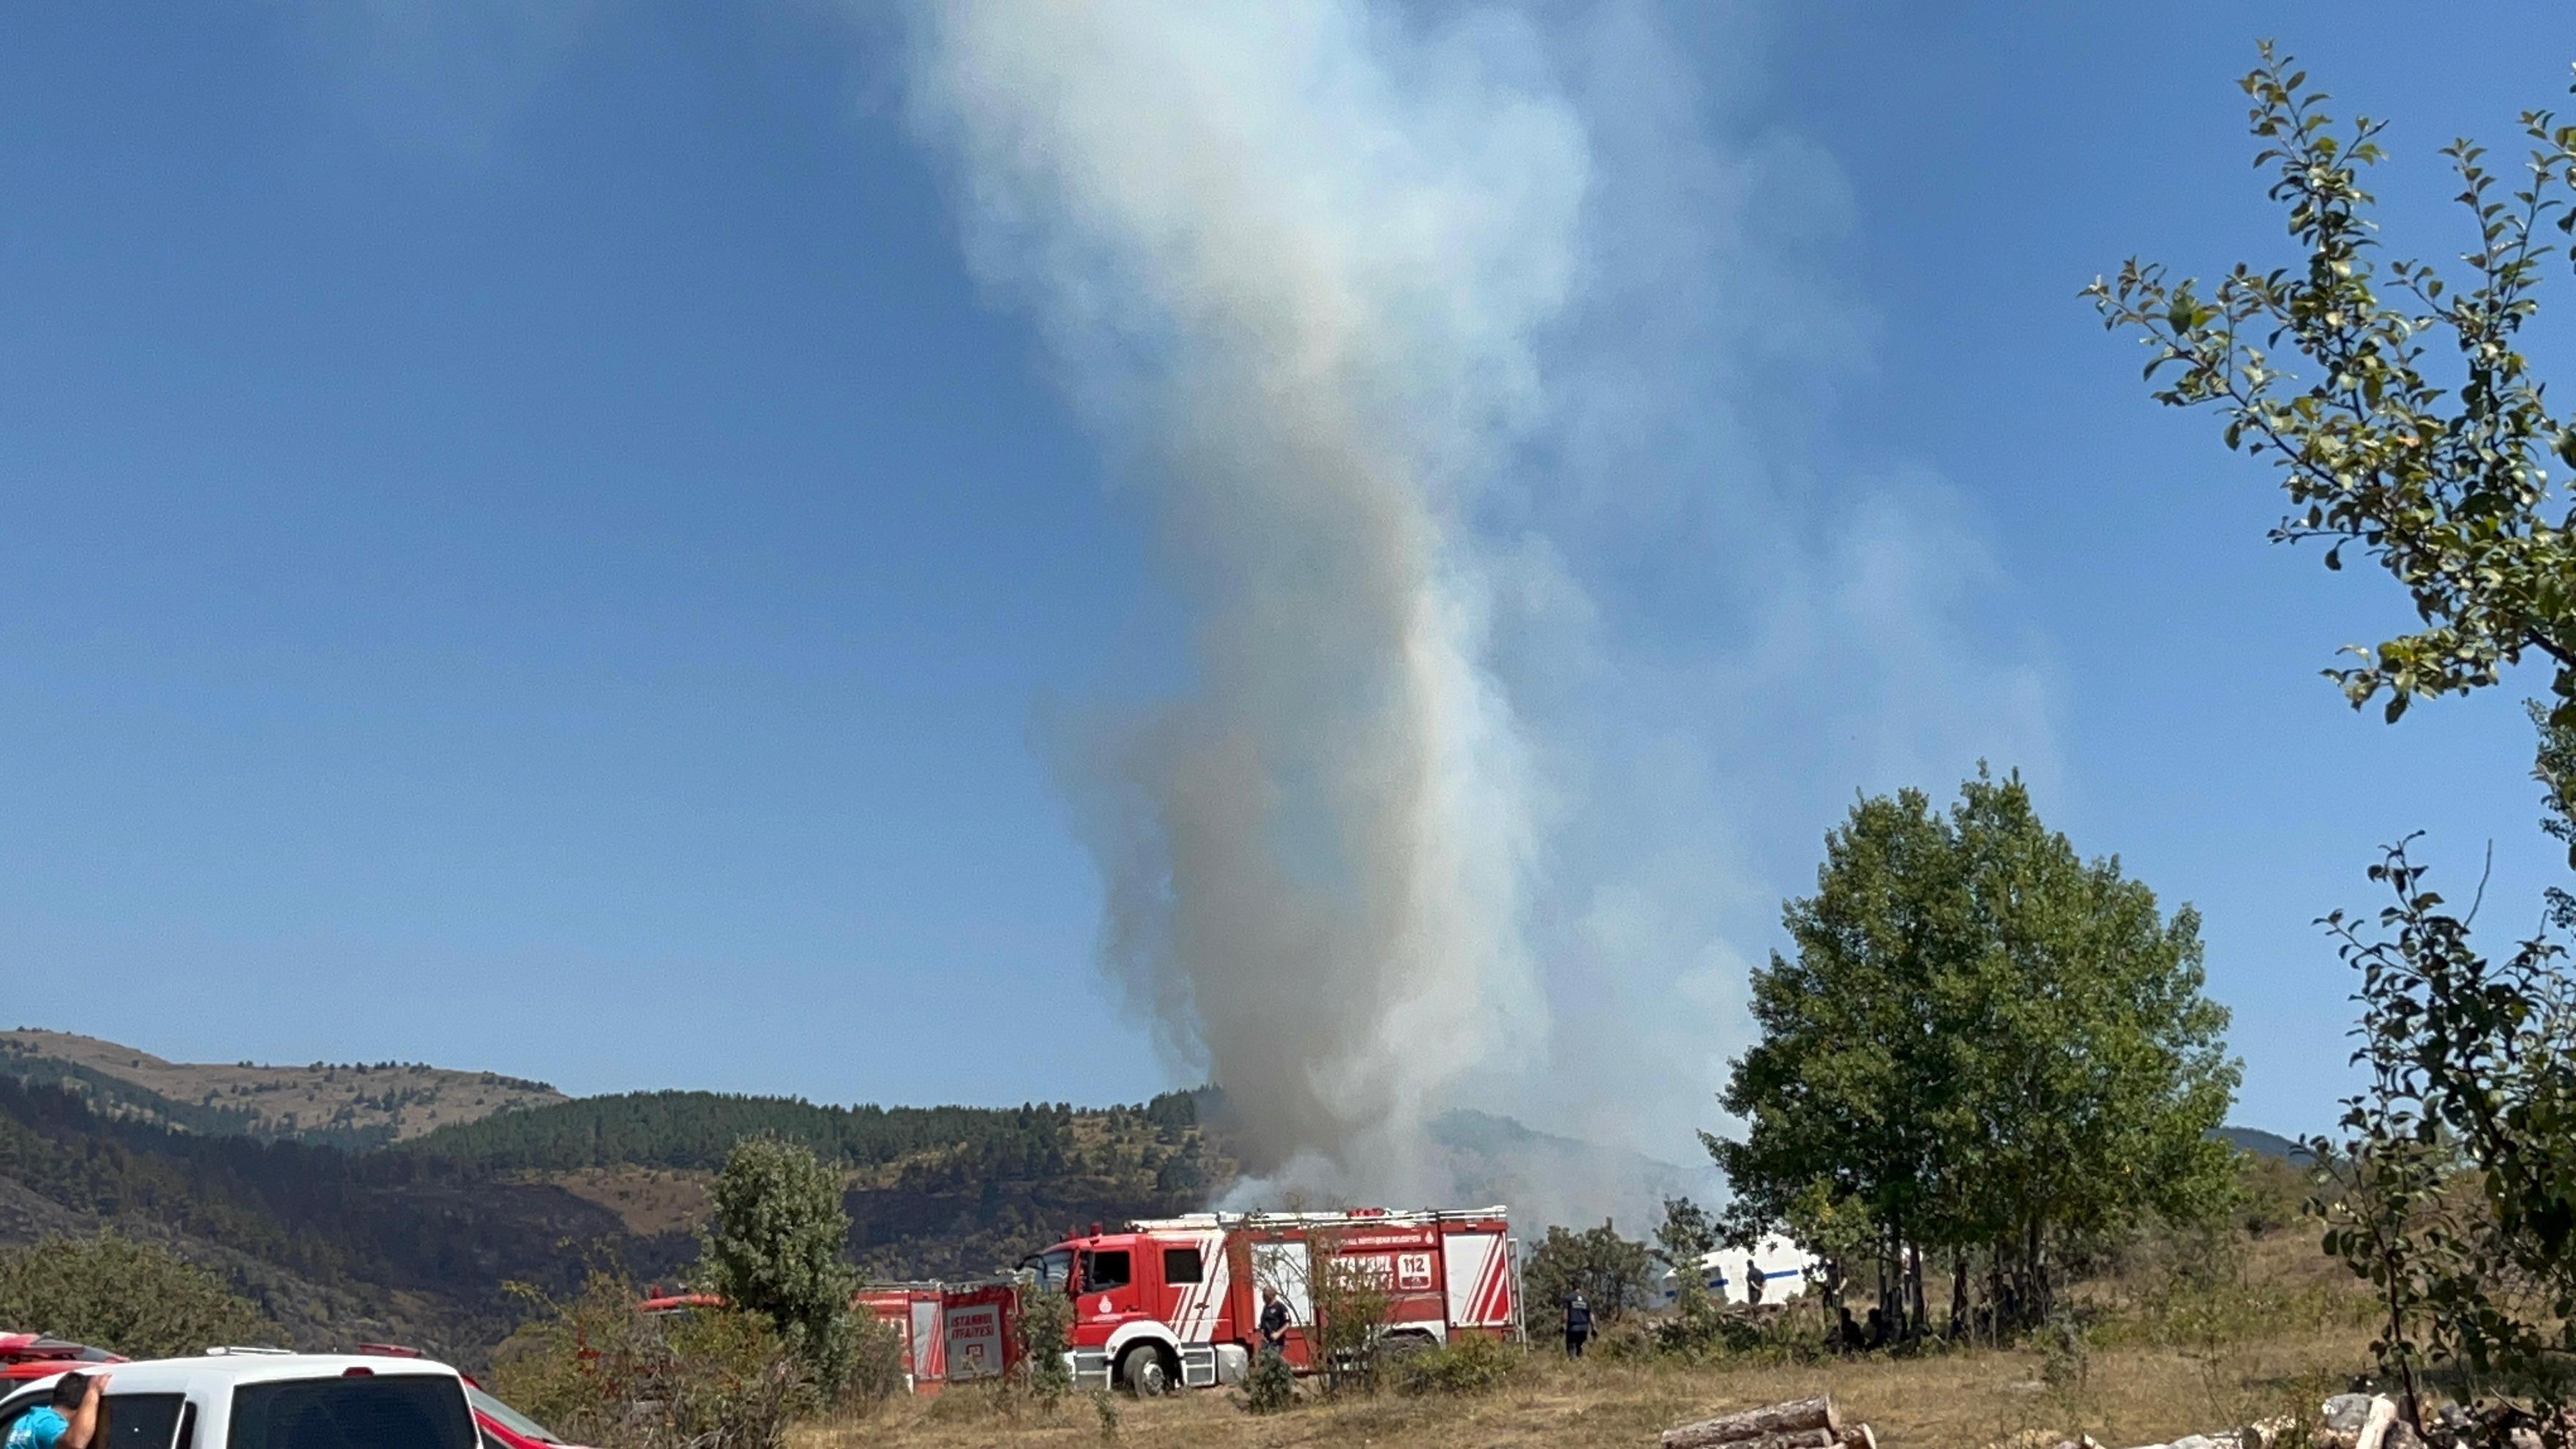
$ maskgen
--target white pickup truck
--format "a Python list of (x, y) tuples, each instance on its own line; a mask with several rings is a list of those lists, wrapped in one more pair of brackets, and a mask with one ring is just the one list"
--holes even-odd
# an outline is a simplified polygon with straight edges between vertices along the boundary
[[(109, 1376), (97, 1449), (478, 1449), (479, 1436), (462, 1380), (454, 1369), (427, 1360), (247, 1351), (218, 1351), (196, 1357), (95, 1365)], [(52, 1378), (12, 1388), (0, 1401), (0, 1444), (20, 1417), (49, 1401)]]

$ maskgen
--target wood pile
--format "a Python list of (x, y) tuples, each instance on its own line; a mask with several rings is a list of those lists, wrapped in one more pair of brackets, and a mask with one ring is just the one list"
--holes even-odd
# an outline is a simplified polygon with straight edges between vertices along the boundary
[(1874, 1433), (1866, 1423), (1844, 1424), (1828, 1396), (1821, 1395), (1683, 1424), (1664, 1430), (1660, 1438), (1660, 1449), (1818, 1449), (1878, 1449)]
[[(2140, 1449), (2426, 1449), (2421, 1440), (2399, 1419), (2395, 1403), (2385, 1396), (2347, 1394), (2328, 1399), (2304, 1443), (2296, 1436), (2297, 1424), (2286, 1418), (2265, 1420), (2230, 1432), (2188, 1435), (2164, 1444), (2140, 1446)], [(2060, 1442), (2054, 1449), (2103, 1449), (2094, 1439), (2086, 1436)]]

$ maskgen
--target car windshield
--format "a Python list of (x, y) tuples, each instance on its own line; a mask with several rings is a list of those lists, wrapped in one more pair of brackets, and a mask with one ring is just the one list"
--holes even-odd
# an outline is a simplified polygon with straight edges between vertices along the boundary
[(547, 1443), (560, 1443), (564, 1442), (556, 1435), (475, 1385), (468, 1384), (466, 1390), (469, 1401), (476, 1411), (498, 1422), (511, 1431), (523, 1437)]
[(362, 1376), (243, 1384), (235, 1389), (226, 1449), (474, 1449), (478, 1438), (458, 1379), (435, 1374), (374, 1374)]

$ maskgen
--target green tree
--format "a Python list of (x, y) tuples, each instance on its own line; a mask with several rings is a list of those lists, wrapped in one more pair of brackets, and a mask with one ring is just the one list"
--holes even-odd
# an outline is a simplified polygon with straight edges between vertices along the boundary
[(767, 1317), (793, 1354), (821, 1384), (838, 1385), (848, 1376), (859, 1328), (848, 1306), (857, 1281), (841, 1254), (851, 1225), (842, 1205), (839, 1173), (819, 1160), (810, 1148), (774, 1137), (754, 1136), (739, 1141), (709, 1188), (709, 1218), (700, 1231), (704, 1284), (735, 1307)]
[[(1762, 1036), (1735, 1064), (1721, 1103), (1745, 1125), (1740, 1141), (1703, 1134), (1735, 1192), (1728, 1223), (1738, 1242), (1786, 1226), (1842, 1271), (1854, 1223), (1874, 1231), (1881, 1306), (1899, 1336), (1924, 1329), (1924, 1252), (1983, 1250), (1992, 1266), (1988, 1310), (2003, 1323), (2026, 1326), (2046, 1317), (2054, 1292), (2053, 1259), (2069, 1238), (2106, 1232), (2143, 1213), (2196, 1216), (2223, 1206), (2230, 1176), (2225, 1147), (2204, 1136), (2223, 1119), (2239, 1072), (2220, 1041), (2227, 1013), (2204, 998), (2197, 916), (2187, 907), (2164, 919), (2150, 890), (2123, 875), (2116, 858), (2086, 861), (2038, 819), (2021, 780), (1979, 773), (1945, 817), (1917, 790), (1861, 800), (1829, 839), (1816, 895), (1787, 903), (1783, 919), (1796, 950), (1753, 974), (1753, 1008)], [(1834, 1241), (1816, 1236), (1835, 1218)]]
[[(2360, 665), (2334, 673), (2357, 708), (2384, 690), (2392, 723), (2416, 694), (2470, 693), (2532, 654), (2555, 665), (2549, 699), (2530, 706), (2540, 734), (2533, 773), (2544, 785), (2544, 829), (2576, 851), (2576, 515), (2546, 470), (2552, 457), (2576, 465), (2576, 431), (2551, 413), (2521, 343), (2558, 233), (2576, 232), (2576, 131), (2543, 110), (2521, 116), (2529, 151), (2509, 184), (2467, 139), (2447, 147), (2474, 242), (2458, 282), (2420, 261), (2383, 260), (2362, 175), (2381, 160), (2382, 121), (2336, 122), (2302, 71), (2268, 46), (2244, 81), (2251, 127), (2305, 264), (2267, 272), (2240, 263), (2209, 290), (2136, 258), (2088, 290), (2107, 326), (2143, 335), (2161, 403), (2221, 410), (2227, 444), (2266, 455), (2279, 468), (2293, 508), (2273, 536), (2329, 539), (2328, 567), (2355, 545), (2405, 587), (2423, 628), (2357, 653)], [(2570, 1399), (2565, 1368), (2576, 1339), (2576, 988), (2547, 929), (2500, 962), (2482, 955), (2401, 843), (2370, 872), (2393, 896), (2372, 927), (2336, 913), (2326, 922), (2360, 976), (2360, 1061), (2370, 1085), (2346, 1103), (2340, 1193), (2317, 1204), (2328, 1220), (2326, 1246), (2375, 1287), (2385, 1314), (2376, 1352), (2405, 1387), (2409, 1417), (2424, 1428), (2419, 1371), (2443, 1362), (2465, 1370), (2469, 1395), (2520, 1390), (2553, 1411)], [(2549, 928), (2576, 925), (2576, 898), (2552, 889)]]
[(1664, 1201), (1664, 1216), (1655, 1228), (1652, 1258), (1674, 1275), (1675, 1292), (1673, 1316), (1656, 1326), (1658, 1341), (1664, 1349), (1689, 1354), (1702, 1352), (1718, 1338), (1721, 1319), (1705, 1282), (1704, 1260), (1721, 1246), (1725, 1236), (1719, 1219), (1686, 1197), (1673, 1197)]
[(1709, 1301), (1702, 1263), (1709, 1254), (1718, 1250), (1725, 1239), (1719, 1219), (1685, 1196), (1666, 1199), (1663, 1218), (1656, 1227), (1653, 1258), (1676, 1276), (1676, 1308), (1686, 1319), (1708, 1309)]
[(90, 1237), (48, 1239), (0, 1253), (0, 1323), (95, 1345), (134, 1358), (190, 1355), (220, 1345), (281, 1346), (285, 1332), (256, 1304), (231, 1291), (221, 1278), (163, 1248), (106, 1231)]
[[(2508, 184), (2468, 139), (2447, 147), (2474, 238), (2464, 284), (2417, 260), (2390, 260), (2383, 266), (2363, 172), (2381, 160), (2384, 122), (2361, 117), (2339, 130), (2303, 71), (2264, 44), (2260, 66), (2243, 78), (2252, 132), (2305, 264), (2266, 272), (2241, 262), (2210, 288), (2138, 258), (2087, 289), (2108, 328), (2137, 332), (2150, 349), (2147, 376), (2168, 378), (2152, 395), (2167, 406), (2218, 408), (2226, 444), (2268, 458), (2279, 470), (2292, 510), (2272, 532), (2276, 541), (2325, 540), (2330, 570), (2350, 548), (2376, 561), (2406, 589), (2422, 628), (2352, 652), (2359, 663), (2331, 671), (2357, 709), (2384, 692), (2392, 723), (2416, 696), (2462, 693), (2499, 682), (2503, 670), (2534, 654), (2555, 665), (2549, 720), (2576, 729), (2576, 539), (2566, 494), (2548, 482), (2551, 457), (2576, 464), (2576, 433), (2551, 413), (2522, 346), (2522, 329), (2537, 310), (2550, 230), (2565, 232), (2576, 167), (2576, 130), (2542, 110), (2521, 117), (2530, 148), (2519, 180)], [(2564, 804), (2576, 783), (2558, 777), (2551, 793)]]
[(1524, 1307), (1533, 1330), (1545, 1331), (1547, 1320), (1540, 1315), (1561, 1313), (1566, 1302), (1578, 1291), (1584, 1295), (1597, 1320), (1605, 1325), (1619, 1321), (1630, 1309), (1644, 1305), (1652, 1261), (1646, 1244), (1621, 1237), (1607, 1220), (1601, 1226), (1578, 1232), (1552, 1225), (1522, 1268)]

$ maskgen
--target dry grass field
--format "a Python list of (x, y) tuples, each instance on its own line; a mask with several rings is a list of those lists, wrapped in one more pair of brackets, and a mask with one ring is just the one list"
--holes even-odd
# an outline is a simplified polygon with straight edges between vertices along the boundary
[(1113, 1430), (1090, 1397), (1070, 1396), (1049, 1416), (1027, 1401), (972, 1389), (899, 1403), (859, 1424), (807, 1426), (789, 1441), (792, 1449), (1132, 1446), (1136, 1449), (1362, 1449), (1613, 1449), (1640, 1449), (1675, 1422), (1827, 1391), (1851, 1418), (1869, 1422), (1890, 1449), (2039, 1449), (2080, 1432), (2116, 1449), (2229, 1427), (2310, 1406), (2368, 1369), (2367, 1301), (2314, 1248), (2314, 1232), (2302, 1225), (2224, 1246), (2222, 1271), (2165, 1257), (2085, 1289), (2090, 1323), (2084, 1347), (1936, 1350), (1916, 1355), (1797, 1359), (1782, 1351), (1696, 1364), (1531, 1353), (1504, 1387), (1474, 1397), (1311, 1399), (1278, 1416), (1250, 1417), (1226, 1393), (1200, 1392), (1157, 1401), (1112, 1397)]

